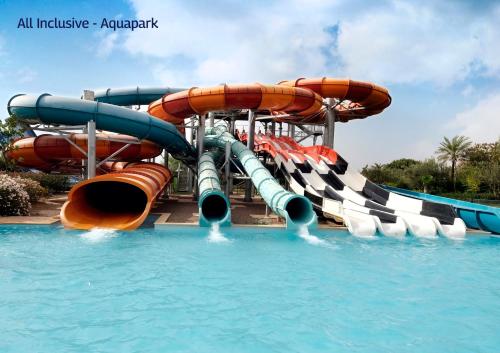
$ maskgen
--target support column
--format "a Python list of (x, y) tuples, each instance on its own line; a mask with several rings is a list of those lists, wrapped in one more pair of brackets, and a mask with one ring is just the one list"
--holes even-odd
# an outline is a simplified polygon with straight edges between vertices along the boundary
[(271, 135), (275, 136), (276, 128), (276, 123), (273, 121), (271, 124)]
[[(189, 168), (187, 168), (187, 192), (190, 193), (193, 191), (193, 173), (191, 169)], [(194, 116), (191, 120), (190, 130), (189, 135), (189, 139), (187, 140), (191, 143), (189, 144), (193, 144), (194, 140)]]
[(231, 152), (231, 143), (228, 141), (225, 146), (225, 178), (226, 182), (225, 189), (225, 194), (228, 199), (231, 191), (230, 174)]
[[(249, 110), (248, 113), (248, 129), (247, 148), (250, 149), (253, 153), (254, 147), (255, 125), (255, 115), (253, 110)], [(251, 179), (247, 179), (246, 182), (244, 202), (251, 202), (252, 200), (252, 193), (253, 185)]]
[(282, 124), (280, 121), (278, 130), (279, 134), (279, 137), (283, 136), (282, 135), (283, 129)]
[(326, 119), (325, 132), (327, 132), (327, 136), (326, 143), (324, 143), (324, 145), (333, 149), (334, 147), (334, 143), (335, 121), (335, 111), (333, 107), (334, 102), (332, 98), (328, 98), (327, 101)]
[(230, 134), (234, 136), (235, 132), (235, 118), (233, 117), (230, 118), (230, 123), (229, 130)]
[[(206, 116), (205, 114), (203, 115), (199, 115), (198, 118), (198, 126), (196, 135), (196, 139), (198, 152), (198, 160), (200, 160), (204, 150), (204, 144), (205, 128)], [(199, 194), (199, 189), (198, 182), (196, 182), (195, 185), (195, 190), (193, 194), (193, 200), (198, 200)]]
[(213, 112), (209, 112), (208, 115), (209, 123), (209, 127), (214, 127), (214, 114)]
[[(88, 164), (88, 159), (83, 159), (82, 160), (82, 178), (87, 180), (89, 171)], [(94, 101), (95, 97), (95, 95), (94, 91), (90, 90), (84, 90), (83, 92), (82, 99), (85, 100)], [(82, 132), (85, 134), (89, 133), (87, 127), (88, 126), (84, 127)], [(94, 176), (95, 174), (95, 167), (94, 169)], [(88, 154), (87, 157), (88, 158)]]
[(95, 177), (96, 171), (96, 126), (95, 121), (91, 120), (87, 124), (87, 132), (88, 140), (87, 144), (88, 148), (87, 153), (87, 179)]
[(197, 138), (198, 158), (199, 159), (200, 159), (204, 149), (204, 143), (205, 129), (206, 115), (200, 115), (198, 121)]
[(295, 139), (295, 125), (291, 124), (289, 124), (289, 136), (294, 139)]

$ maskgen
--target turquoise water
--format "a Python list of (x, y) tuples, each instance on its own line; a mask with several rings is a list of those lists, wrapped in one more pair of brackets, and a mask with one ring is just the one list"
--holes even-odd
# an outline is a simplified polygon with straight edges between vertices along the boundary
[(425, 241), (408, 237), (404, 240), (381, 238), (370, 240), (359, 239), (340, 231), (315, 231), (322, 241), (314, 245), (286, 231), (243, 228), (224, 231), (229, 242), (208, 242), (208, 230), (198, 228), (163, 231), (145, 230), (123, 233), (65, 231), (58, 227), (0, 226), (0, 352), (334, 352), (498, 352), (500, 344), (500, 239), (474, 236), (460, 242), (441, 238)]

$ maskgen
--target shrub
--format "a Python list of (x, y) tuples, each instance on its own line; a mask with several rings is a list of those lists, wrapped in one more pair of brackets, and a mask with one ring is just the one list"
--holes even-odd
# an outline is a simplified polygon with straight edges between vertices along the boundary
[(24, 190), (28, 193), (29, 197), (31, 203), (37, 202), (40, 198), (46, 196), (48, 193), (47, 189), (46, 189), (40, 185), (40, 183), (34, 180), (26, 178), (16, 177), (15, 176), (15, 181), (22, 186)]
[(70, 180), (68, 176), (55, 174), (35, 173), (24, 173), (20, 175), (24, 178), (28, 178), (37, 181), (40, 185), (46, 189), (51, 193), (55, 193), (67, 191), (70, 189)]
[(18, 182), (14, 179), (5, 174), (0, 174), (0, 216), (13, 216), (28, 215), (31, 207), (28, 194)]

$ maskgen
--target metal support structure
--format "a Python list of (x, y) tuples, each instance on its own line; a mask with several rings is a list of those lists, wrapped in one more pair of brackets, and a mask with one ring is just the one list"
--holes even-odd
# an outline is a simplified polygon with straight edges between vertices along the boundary
[(206, 115), (200, 115), (198, 119), (198, 123), (197, 134), (196, 138), (197, 138), (198, 158), (199, 159), (200, 159), (204, 151), (204, 143), (205, 129)]
[[(193, 172), (189, 167), (187, 170), (187, 192), (190, 193), (193, 191)], [(191, 143), (189, 144), (193, 144), (194, 140), (194, 121), (195, 120), (191, 119), (191, 124), (189, 128), (189, 134), (188, 141)]]
[(98, 168), (103, 164), (112, 159), (132, 145), (130, 144), (126, 144), (101, 161), (95, 166)]
[(325, 126), (324, 145), (333, 149), (334, 147), (335, 120), (335, 114), (334, 103), (332, 98), (328, 98), (326, 101), (326, 122)]
[(89, 179), (95, 177), (96, 171), (96, 126), (95, 121), (91, 120), (87, 123), (87, 136), (88, 140), (87, 145), (88, 148), (87, 153), (87, 178)]
[[(198, 160), (200, 160), (202, 155), (204, 151), (204, 144), (205, 128), (206, 116), (205, 114), (203, 115), (199, 115), (198, 118), (198, 126), (196, 132), (196, 140), (198, 152)], [(193, 200), (198, 200), (199, 194), (199, 186), (197, 181), (194, 186), (195, 186), (195, 189), (193, 195)], [(194, 125), (194, 120), (193, 122), (193, 127)], [(197, 178), (197, 173), (196, 176)]]
[[(89, 135), (87, 135), (88, 140), (87, 147), (88, 145), (88, 150), (86, 154), (87, 159), (82, 160), (82, 172), (83, 170), (82, 177), (85, 178), (90, 178), (95, 176), (95, 121), (94, 124), (94, 128), (93, 132), (94, 136), (93, 141), (94, 139), (94, 150), (93, 159), (94, 163), (93, 168), (89, 167), (90, 145), (91, 145)], [(94, 91), (90, 90), (83, 90), (82, 100), (87, 100), (94, 101), (95, 97)], [(88, 122), (86, 126), (83, 127), (82, 132), (89, 134), (89, 126), (90, 122)]]
[(230, 117), (229, 133), (230, 132), (234, 137), (235, 131), (235, 119), (234, 117)]
[(213, 112), (209, 112), (208, 115), (209, 125), (208, 123), (209, 127), (214, 127), (214, 114)]
[[(255, 115), (253, 110), (249, 110), (248, 113), (248, 128), (247, 147), (249, 150), (253, 152), (254, 148), (255, 126)], [(251, 180), (247, 180), (246, 182), (245, 193), (244, 201), (247, 202), (251, 202), (252, 200), (252, 193), (253, 185)]]
[(276, 123), (273, 121), (271, 124), (271, 134), (274, 136), (276, 132)]
[(289, 131), (289, 135), (291, 138), (295, 138), (295, 125), (291, 124), (288, 125)]
[(225, 182), (226, 180), (225, 189), (225, 196), (229, 198), (231, 191), (231, 178), (230, 173), (231, 153), (231, 144), (228, 140), (228, 142), (226, 142), (225, 151)]

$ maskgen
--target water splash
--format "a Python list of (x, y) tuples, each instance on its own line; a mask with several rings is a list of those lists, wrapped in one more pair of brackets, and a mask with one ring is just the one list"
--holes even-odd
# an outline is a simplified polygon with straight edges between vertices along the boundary
[(230, 240), (224, 236), (222, 232), (220, 230), (220, 224), (216, 222), (215, 222), (213, 223), (212, 223), (210, 231), (207, 240), (212, 243), (219, 243), (230, 242)]
[(93, 243), (99, 243), (105, 241), (106, 241), (117, 236), (117, 231), (112, 229), (102, 228), (93, 228), (90, 230), (80, 235), (81, 238), (88, 242)]
[(303, 239), (310, 244), (315, 245), (327, 245), (327, 242), (321, 239), (316, 236), (309, 233), (309, 228), (305, 225), (301, 225), (298, 229), (298, 236)]
[(367, 240), (377, 240), (379, 237), (375, 235), (364, 235), (353, 233), (352, 234), (353, 236), (360, 239)]

